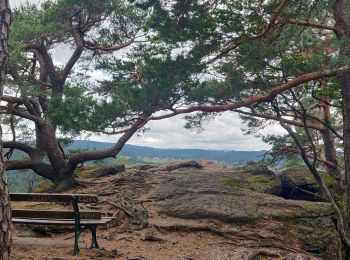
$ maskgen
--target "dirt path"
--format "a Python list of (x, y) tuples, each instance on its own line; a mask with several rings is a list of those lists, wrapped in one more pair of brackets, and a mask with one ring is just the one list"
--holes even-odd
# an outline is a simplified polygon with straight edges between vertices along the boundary
[[(218, 217), (205, 217), (194, 219), (185, 219), (174, 214), (164, 214), (164, 210), (177, 205), (174, 200), (179, 199), (183, 205), (183, 209), (192, 204), (183, 202), (184, 196), (188, 202), (213, 194), (227, 194), (228, 188), (216, 181), (221, 175), (230, 174), (229, 170), (222, 168), (219, 176), (213, 175), (213, 171), (209, 169), (203, 170), (193, 169), (172, 172), (160, 171), (145, 171), (133, 168), (116, 176), (84, 180), (89, 183), (89, 187), (76, 190), (71, 192), (100, 194), (99, 198), (114, 203), (130, 210), (135, 217), (131, 218), (127, 216), (121, 211), (117, 214), (119, 223), (113, 227), (98, 229), (98, 241), (101, 247), (100, 251), (87, 249), (90, 243), (90, 234), (86, 233), (82, 235), (80, 246), (81, 250), (78, 257), (72, 257), (73, 233), (69, 231), (42, 229), (34, 231), (24, 227), (16, 227), (16, 236), (12, 253), (12, 259), (138, 259), (166, 260), (179, 259), (207, 260), (236, 259), (279, 259), (316, 259), (305, 253), (297, 241), (286, 239), (262, 227), (278, 225), (275, 221), (265, 220), (264, 224), (248, 225), (227, 223)], [(116, 209), (105, 203), (91, 206), (100, 208), (104, 211), (114, 212)], [(211, 203), (202, 207), (207, 211)], [(47, 205), (36, 204), (36, 208)], [(214, 197), (220, 200), (224, 197)]]

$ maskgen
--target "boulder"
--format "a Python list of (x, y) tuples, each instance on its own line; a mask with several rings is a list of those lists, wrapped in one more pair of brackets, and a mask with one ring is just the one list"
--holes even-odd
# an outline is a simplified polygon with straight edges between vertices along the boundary
[(253, 171), (245, 171), (235, 172), (223, 178), (223, 181), (229, 185), (235, 187), (249, 189), (258, 192), (270, 194), (279, 196), (281, 192), (281, 182), (280, 178), (277, 174), (270, 170), (260, 168), (262, 169), (257, 169)]
[(87, 169), (83, 169), (79, 171), (76, 175), (80, 178), (97, 178), (111, 176), (125, 171), (125, 165), (120, 165), (115, 164), (117, 165), (105, 165), (96, 167), (92, 167)]
[(203, 167), (202, 166), (199, 162), (195, 161), (181, 161), (183, 162), (173, 163), (172, 163), (166, 166), (166, 168), (168, 171), (172, 171), (177, 170), (183, 168), (195, 168), (199, 169)]
[[(281, 191), (280, 196), (289, 199), (297, 200), (320, 201), (326, 201), (320, 187), (312, 175), (308, 170), (304, 169), (289, 169), (284, 171), (280, 173), (281, 185)], [(337, 190), (337, 182), (333, 179), (326, 173), (322, 173), (324, 181), (330, 189), (334, 191)]]
[[(307, 169), (302, 169), (298, 168), (285, 170), (280, 173), (275, 173), (269, 169), (259, 168), (251, 171), (242, 171), (234, 172), (222, 179), (224, 182), (233, 187), (243, 188), (263, 193), (270, 194), (282, 197), (286, 199), (297, 200), (316, 201), (323, 202), (327, 201), (323, 195), (319, 185), (318, 185), (313, 176)], [(336, 181), (330, 177), (327, 173), (321, 173), (324, 180), (327, 185), (331, 190), (335, 194), (340, 192), (340, 188)]]

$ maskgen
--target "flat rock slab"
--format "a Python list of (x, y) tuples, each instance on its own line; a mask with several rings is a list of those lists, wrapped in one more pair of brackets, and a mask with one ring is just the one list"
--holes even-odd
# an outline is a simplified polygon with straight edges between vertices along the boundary
[(294, 218), (312, 218), (327, 217), (333, 215), (330, 205), (326, 203), (290, 200), (286, 200), (276, 196), (255, 192), (250, 190), (231, 187), (225, 184), (222, 179), (227, 173), (223, 172), (217, 173), (206, 171), (201, 171), (200, 173), (190, 174), (192, 173), (179, 174), (172, 176), (167, 176), (167, 178), (150, 196), (151, 199), (159, 200), (161, 207), (161, 213), (175, 217), (197, 219), (195, 218), (217, 219), (227, 222), (251, 222), (266, 219), (286, 220)]

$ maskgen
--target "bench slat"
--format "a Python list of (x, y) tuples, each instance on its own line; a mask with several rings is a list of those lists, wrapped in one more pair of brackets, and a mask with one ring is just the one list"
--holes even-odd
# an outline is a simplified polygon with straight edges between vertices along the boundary
[[(25, 224), (44, 225), (73, 225), (75, 224), (74, 220), (64, 220), (44, 219), (34, 219), (16, 218), (12, 218), (12, 222), (14, 223), (21, 224)], [(79, 223), (86, 226), (93, 225), (103, 225), (108, 223), (112, 221), (114, 219), (110, 217), (103, 217), (99, 220), (83, 220)]]
[(23, 201), (44, 202), (59, 202), (70, 203), (72, 200), (72, 196), (76, 196), (78, 204), (79, 203), (97, 203), (98, 199), (96, 195), (84, 194), (64, 194), (44, 193), (10, 193), (10, 201)]
[[(74, 219), (74, 213), (73, 211), (51, 210), (40, 210), (20, 209), (12, 209), (12, 217), (15, 218), (25, 218), (30, 219), (28, 218), (39, 219)], [(85, 210), (81, 210), (80, 213), (80, 219), (83, 220), (100, 220), (101, 218), (101, 212), (99, 211)]]

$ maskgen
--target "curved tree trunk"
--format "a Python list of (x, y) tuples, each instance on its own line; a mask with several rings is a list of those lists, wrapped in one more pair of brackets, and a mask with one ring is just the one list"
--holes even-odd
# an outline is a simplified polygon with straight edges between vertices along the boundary
[[(2, 130), (0, 125), (0, 259), (5, 260), (9, 259), (10, 255), (11, 235), (11, 210), (10, 206), (8, 186), (6, 177), (5, 172), (5, 168), (2, 144)], [(3, 88), (6, 72), (6, 67), (8, 59), (8, 48), (9, 30), (11, 22), (11, 12), (8, 0), (0, 0), (0, 40), (0, 95), (2, 96), (3, 92)]]
[[(6, 170), (30, 169), (39, 175), (51, 181), (54, 185), (54, 189), (58, 191), (62, 191), (82, 184), (75, 179), (75, 169), (82, 163), (89, 161), (111, 158), (116, 157), (129, 139), (143, 126), (147, 120), (140, 118), (121, 136), (113, 147), (103, 150), (79, 152), (66, 156), (63, 150), (60, 146), (56, 137), (56, 126), (46, 123), (36, 128), (36, 146), (35, 148), (25, 144), (20, 144), (16, 142), (5, 142), (4, 148), (15, 148), (24, 152), (28, 155), (30, 159), (22, 160), (12, 160), (6, 161)], [(151, 116), (151, 112), (143, 114), (146, 118)], [(44, 162), (44, 155), (47, 155), (49, 162)]]

